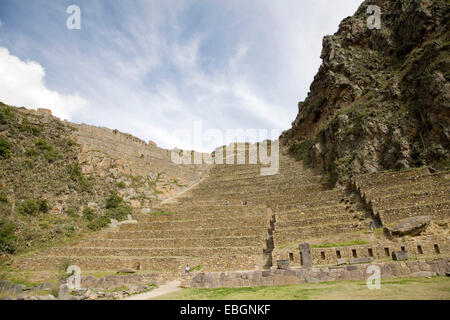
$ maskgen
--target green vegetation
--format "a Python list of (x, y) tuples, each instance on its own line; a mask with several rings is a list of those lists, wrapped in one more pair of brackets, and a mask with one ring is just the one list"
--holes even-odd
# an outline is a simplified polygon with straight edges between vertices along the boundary
[(6, 194), (2, 193), (0, 193), (0, 203), (8, 203), (8, 199)]
[(77, 183), (81, 191), (91, 192), (93, 187), (92, 185), (92, 181), (88, 179), (83, 175), (82, 170), (79, 164), (78, 163), (75, 163), (67, 165), (67, 169), (72, 180)]
[(20, 132), (30, 134), (36, 136), (38, 136), (39, 135), (41, 131), (40, 128), (35, 125), (33, 125), (29, 122), (27, 118), (24, 118), (21, 125), (20, 124), (19, 130)]
[(49, 211), (49, 207), (48, 200), (44, 199), (27, 199), (20, 204), (18, 208), (18, 212), (24, 215), (36, 216), (40, 213), (46, 213)]
[(2, 124), (6, 124), (9, 120), (13, 118), (13, 113), (9, 107), (5, 105), (1, 106), (0, 107), (0, 125)]
[(234, 288), (200, 289), (185, 289), (157, 298), (163, 300), (315, 300), (319, 299), (328, 300), (355, 300), (359, 299), (364, 300), (431, 299), (450, 299), (450, 277), (440, 277), (424, 278), (418, 277), (416, 278), (407, 278), (385, 279), (381, 279), (381, 289), (377, 290), (369, 290), (365, 281), (341, 281), (310, 284), (274, 286), (266, 287)]
[(157, 216), (160, 215), (169, 215), (176, 214), (175, 212), (171, 212), (159, 211), (153, 211), (149, 213), (149, 214)]
[(111, 189), (109, 198), (106, 201), (106, 208), (105, 217), (109, 218), (110, 219), (114, 219), (120, 221), (126, 218), (127, 218), (128, 215), (132, 214), (132, 208), (125, 203), (123, 199), (116, 191), (112, 190)]
[(95, 231), (97, 231), (107, 226), (110, 222), (110, 221), (108, 218), (104, 217), (95, 217), (89, 222), (87, 226), (90, 230)]
[(191, 270), (190, 268), (190, 272), (200, 271), (203, 267), (202, 265), (199, 265), (195, 267), (194, 266)]
[(15, 234), (16, 229), (16, 225), (12, 222), (8, 221), (4, 218), (0, 219), (0, 254), (5, 253), (9, 254), (13, 254), (16, 250), (18, 240)]
[(112, 190), (111, 189), (109, 198), (106, 201), (106, 209), (114, 209), (119, 207), (123, 202), (123, 200), (116, 191)]
[(62, 157), (54, 148), (43, 139), (39, 138), (35, 140), (35, 147), (40, 151), (41, 151), (44, 156), (49, 162), (53, 162), (57, 160), (57, 159), (61, 159)]
[(126, 188), (126, 185), (124, 181), (120, 181), (117, 185), (117, 186), (119, 189), (123, 189)]
[(0, 137), (0, 158), (9, 158), (11, 151), (11, 144), (9, 141), (2, 137)]
[(364, 245), (369, 244), (369, 242), (364, 240), (357, 239), (357, 240), (350, 241), (346, 242), (326, 243), (319, 244), (315, 245), (311, 245), (311, 248), (322, 248), (341, 247), (359, 245)]
[(289, 153), (294, 156), (297, 160), (303, 160), (305, 164), (309, 166), (313, 165), (314, 162), (311, 153), (311, 149), (313, 146), (313, 142), (309, 140), (307, 140), (301, 143), (291, 145), (289, 149)]
[(84, 209), (82, 213), (84, 218), (89, 221), (92, 221), (95, 217), (95, 211), (92, 209), (87, 207), (87, 208)]

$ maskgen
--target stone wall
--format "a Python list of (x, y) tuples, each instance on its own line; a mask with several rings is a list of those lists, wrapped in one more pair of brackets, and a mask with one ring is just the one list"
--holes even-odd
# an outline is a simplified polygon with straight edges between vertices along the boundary
[(381, 279), (387, 279), (395, 277), (406, 277), (423, 276), (444, 275), (450, 271), (450, 264), (448, 259), (437, 259), (439, 260), (421, 261), (397, 262), (378, 263), (329, 268), (317, 268), (290, 270), (245, 271), (233, 272), (216, 272), (202, 273), (188, 277), (182, 282), (182, 287), (201, 288), (242, 287), (285, 285), (329, 281), (352, 280), (367, 280), (368, 277), (373, 274), (373, 270), (368, 272), (368, 267), (374, 265), (380, 267), (381, 275)]
[[(409, 252), (409, 258), (419, 258), (422, 256), (432, 256), (439, 257), (439, 255), (447, 254), (450, 250), (450, 241), (441, 237), (437, 237), (430, 239), (417, 239), (401, 242), (391, 242), (375, 243), (364, 245), (347, 246), (343, 247), (319, 248), (312, 248), (311, 252), (314, 265), (320, 265), (337, 264), (338, 259), (345, 259), (349, 262), (353, 258), (357, 258), (390, 259), (393, 251), (400, 251), (404, 249)], [(273, 253), (273, 261), (287, 259), (291, 260), (291, 265), (296, 266), (300, 266), (300, 253), (298, 249), (280, 249), (276, 248)]]

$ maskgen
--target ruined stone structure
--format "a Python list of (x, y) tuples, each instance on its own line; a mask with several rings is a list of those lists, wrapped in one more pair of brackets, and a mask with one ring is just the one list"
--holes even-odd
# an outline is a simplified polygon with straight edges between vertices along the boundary
[[(44, 253), (16, 260), (16, 266), (30, 270), (42, 270), (55, 269), (65, 261), (78, 265), (83, 270), (117, 270), (125, 268), (172, 273), (183, 272), (185, 265), (200, 266), (203, 271), (261, 270), (275, 266), (277, 260), (288, 260), (293, 268), (361, 262), (359, 258), (370, 258), (366, 261), (391, 259), (392, 251), (407, 250), (410, 256), (419, 259), (448, 256), (449, 242), (446, 229), (450, 215), (446, 194), (450, 191), (448, 171), (431, 173), (426, 169), (379, 173), (355, 178), (347, 189), (333, 188), (322, 177), (282, 152), (280, 156), (280, 169), (278, 174), (270, 176), (261, 176), (261, 165), (212, 165), (198, 184), (171, 199), (162, 202), (150, 212), (135, 214), (136, 223), (126, 223), (103, 231), (75, 245), (51, 249)], [(398, 222), (405, 218), (426, 213), (432, 217), (433, 224), (418, 236), (410, 238), (392, 239), (380, 233), (372, 240), (368, 239), (365, 245), (344, 245), (336, 247), (319, 247), (329, 235), (341, 236), (341, 240), (350, 241), (379, 230), (393, 222)], [(311, 251), (311, 257), (301, 264), (301, 250)], [(313, 243), (311, 250), (308, 243)]]
[[(268, 165), (261, 165), (261, 144), (250, 145), (242, 143), (219, 147), (212, 155), (180, 150), (166, 150), (116, 130), (66, 123), (76, 129), (72, 135), (81, 148), (77, 160), (85, 175), (112, 185), (123, 184), (119, 192), (134, 209), (132, 220), (89, 235), (78, 242), (15, 258), (11, 265), (18, 270), (39, 271), (58, 270), (67, 263), (77, 265), (84, 271), (116, 271), (126, 269), (163, 273), (183, 273), (186, 265), (202, 272), (185, 285), (196, 287), (243, 286), (306, 282), (308, 278), (323, 280), (363, 279), (367, 262), (380, 265), (385, 277), (431, 272), (441, 274), (448, 273), (450, 207), (449, 133), (448, 28), (449, 7), (446, 1), (412, 0), (406, 1), (376, 1), (386, 13), (382, 30), (368, 30), (366, 8), (374, 1), (365, 1), (354, 16), (343, 20), (336, 35), (325, 37), (322, 55), (323, 62), (305, 101), (299, 103), (299, 112), (292, 128), (281, 135), (277, 174), (266, 174)], [(278, 139), (267, 148), (271, 156), (277, 153)], [(62, 201), (77, 193), (64, 193)]]

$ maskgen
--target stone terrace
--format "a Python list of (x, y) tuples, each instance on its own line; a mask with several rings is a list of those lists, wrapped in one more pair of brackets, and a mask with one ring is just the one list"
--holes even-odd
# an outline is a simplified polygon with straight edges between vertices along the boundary
[(398, 172), (389, 172), (359, 176), (354, 179), (354, 184), (364, 198), (371, 206), (374, 213), (381, 221), (383, 225), (391, 225), (396, 223), (403, 219), (419, 215), (428, 215), (435, 221), (446, 222), (450, 217), (450, 171), (448, 170), (430, 173), (428, 168), (421, 168)]
[[(188, 263), (191, 267), (200, 266), (206, 271), (258, 270), (276, 265), (276, 259), (288, 259), (299, 264), (298, 249), (293, 256), (285, 247), (332, 234), (346, 234), (370, 229), (374, 221), (371, 210), (362, 209), (354, 203), (354, 192), (338, 189), (331, 189), (322, 177), (288, 156), (280, 154), (280, 172), (272, 176), (260, 176), (260, 165), (215, 165), (209, 169), (209, 173), (200, 183), (176, 197), (162, 203), (149, 214), (142, 213), (135, 216), (137, 223), (129, 223), (105, 230), (72, 246), (53, 248), (35, 255), (15, 259), (15, 267), (28, 270), (55, 270), (68, 263), (77, 265), (83, 270), (115, 271), (125, 269), (165, 272), (182, 272)], [(448, 204), (448, 172), (430, 173), (423, 169), (400, 172), (386, 172), (354, 178), (355, 183), (364, 200), (369, 201), (383, 223), (413, 215), (430, 206), (430, 215), (437, 219), (447, 219), (449, 215)], [(336, 263), (336, 248), (313, 248), (314, 263)], [(369, 248), (375, 257), (385, 257), (385, 248), (396, 249), (387, 242), (370, 246), (360, 246), (355, 248), (360, 256), (366, 256)], [(448, 251), (448, 244), (435, 239), (423, 243), (424, 252), (433, 251), (433, 244), (438, 242), (443, 250)], [(353, 252), (351, 248), (338, 249), (344, 256)], [(241, 200), (248, 200), (248, 205), (242, 205)]]

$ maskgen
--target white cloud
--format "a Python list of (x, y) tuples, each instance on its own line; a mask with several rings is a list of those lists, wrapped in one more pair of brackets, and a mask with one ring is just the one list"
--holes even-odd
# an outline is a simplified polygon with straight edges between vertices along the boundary
[(44, 81), (45, 74), (45, 70), (39, 63), (32, 61), (21, 61), (18, 57), (11, 55), (7, 49), (0, 47), (0, 101), (11, 105), (20, 106), (25, 106), (29, 108), (37, 108), (39, 107), (51, 109), (53, 114), (63, 119), (69, 119), (77, 112), (88, 107), (88, 101), (76, 94), (67, 95), (58, 93), (47, 88)]
[(3, 22), (4, 21), (0, 20), (0, 29), (3, 25)]

